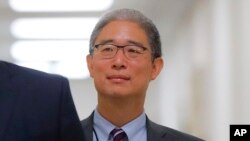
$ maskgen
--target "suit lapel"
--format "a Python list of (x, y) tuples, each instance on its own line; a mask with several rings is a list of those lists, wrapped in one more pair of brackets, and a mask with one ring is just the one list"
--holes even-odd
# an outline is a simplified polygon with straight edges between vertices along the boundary
[(9, 122), (11, 122), (11, 117), (17, 98), (17, 94), (14, 92), (15, 86), (12, 86), (12, 78), (11, 73), (7, 68), (4, 63), (0, 62), (0, 141), (6, 135), (4, 134)]

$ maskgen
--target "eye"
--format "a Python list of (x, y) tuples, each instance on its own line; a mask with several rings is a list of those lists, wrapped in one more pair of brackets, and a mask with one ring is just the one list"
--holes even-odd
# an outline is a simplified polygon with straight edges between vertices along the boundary
[(114, 50), (114, 46), (110, 45), (103, 45), (99, 48), (101, 52), (113, 52)]
[(134, 53), (139, 54), (143, 53), (143, 49), (141, 47), (135, 46), (127, 46), (127, 52), (130, 53)]

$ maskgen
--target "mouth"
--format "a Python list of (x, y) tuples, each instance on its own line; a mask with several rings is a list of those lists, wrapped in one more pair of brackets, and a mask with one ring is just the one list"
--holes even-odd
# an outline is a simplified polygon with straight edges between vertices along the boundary
[(121, 82), (130, 80), (130, 77), (125, 75), (111, 75), (107, 76), (107, 79), (115, 82)]

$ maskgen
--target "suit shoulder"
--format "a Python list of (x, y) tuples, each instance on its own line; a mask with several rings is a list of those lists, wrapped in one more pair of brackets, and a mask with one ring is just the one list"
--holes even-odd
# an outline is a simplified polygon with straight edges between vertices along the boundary
[(67, 79), (64, 77), (56, 74), (52, 74), (44, 72), (30, 68), (25, 67), (17, 65), (16, 64), (3, 61), (0, 61), (0, 68), (1, 68), (0, 70), (6, 74), (10, 76), (16, 76), (25, 77), (26, 79), (30, 78), (47, 79)]
[(167, 127), (162, 125), (160, 125), (149, 120), (148, 121), (148, 128), (150, 128), (150, 130), (156, 133), (161, 134), (162, 137), (170, 138), (180, 141), (184, 141), (182, 140), (189, 141), (205, 141), (201, 139), (192, 135), (176, 130), (172, 128)]

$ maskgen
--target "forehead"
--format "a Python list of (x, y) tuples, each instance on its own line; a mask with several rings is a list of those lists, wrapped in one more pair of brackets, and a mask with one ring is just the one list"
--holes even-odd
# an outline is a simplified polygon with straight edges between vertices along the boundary
[(115, 42), (123, 42), (130, 41), (141, 42), (145, 45), (148, 45), (148, 40), (146, 32), (144, 30), (138, 23), (130, 21), (120, 20), (116, 20), (110, 22), (103, 27), (96, 39), (96, 43), (97, 42), (101, 40), (111, 40)]

